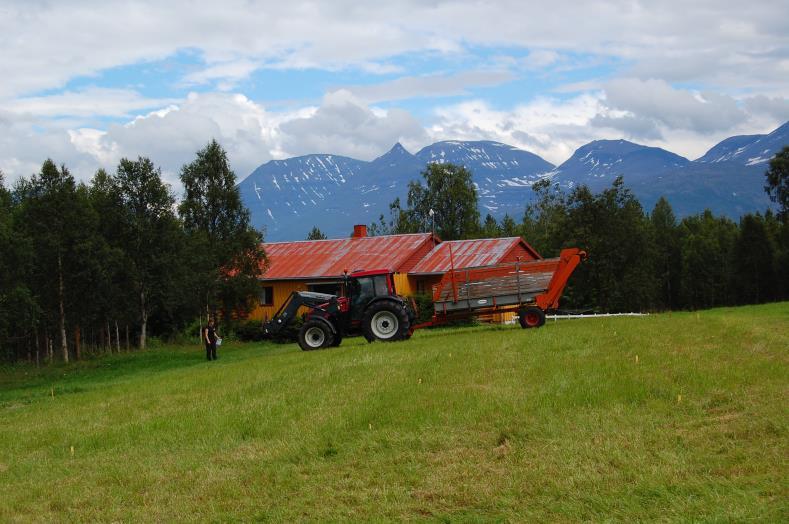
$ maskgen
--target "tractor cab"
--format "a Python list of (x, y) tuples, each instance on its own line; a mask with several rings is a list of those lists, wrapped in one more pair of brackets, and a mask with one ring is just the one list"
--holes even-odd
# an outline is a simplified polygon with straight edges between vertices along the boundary
[(393, 274), (384, 268), (379, 270), (363, 271), (356, 271), (350, 274), (345, 273), (345, 296), (348, 300), (351, 322), (360, 321), (368, 304), (375, 299), (381, 297), (391, 297), (396, 296), (394, 284)]

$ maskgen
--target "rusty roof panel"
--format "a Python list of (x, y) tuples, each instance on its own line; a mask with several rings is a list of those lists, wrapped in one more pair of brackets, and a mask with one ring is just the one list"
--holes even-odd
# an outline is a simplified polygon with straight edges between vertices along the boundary
[(344, 270), (353, 271), (358, 270), (387, 269), (397, 272), (413, 253), (434, 237), (429, 233), (419, 234), (391, 235), (385, 236), (308, 241), (265, 243), (264, 248), (269, 260), (269, 269), (262, 275), (262, 279), (271, 280), (317, 278), (329, 278), (341, 276)]
[[(500, 263), (505, 257), (509, 251), (522, 242), (521, 237), (506, 237), (508, 238), (446, 241), (439, 244), (410, 270), (410, 274), (431, 274), (444, 273), (450, 270), (453, 264), (455, 268), (475, 267)], [(452, 253), (452, 260), (450, 260), (450, 245)]]

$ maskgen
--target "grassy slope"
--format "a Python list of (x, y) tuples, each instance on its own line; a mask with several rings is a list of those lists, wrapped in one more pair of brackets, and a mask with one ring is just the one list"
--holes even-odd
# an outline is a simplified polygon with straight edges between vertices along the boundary
[(788, 520), (787, 462), (789, 303), (647, 317), (562, 321), (531, 332), (509, 327), (482, 327), (417, 333), (409, 343), (368, 345), (355, 338), (332, 350), (303, 354), (294, 344), (223, 347), (219, 362), (206, 363), (197, 349), (178, 348), (114, 357), (38, 373), (29, 368), (6, 369), (0, 377), (0, 520), (203, 520), (210, 519), (421, 520), (667, 520)]

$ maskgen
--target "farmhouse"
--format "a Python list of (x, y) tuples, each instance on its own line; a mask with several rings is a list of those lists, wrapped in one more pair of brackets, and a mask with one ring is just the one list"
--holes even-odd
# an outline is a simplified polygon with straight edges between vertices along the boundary
[(407, 296), (419, 293), (430, 293), (433, 286), (449, 268), (473, 267), (508, 262), (532, 260), (542, 257), (520, 237), (464, 240), (443, 242), (432, 233), (368, 236), (366, 225), (356, 225), (350, 238), (322, 240), (265, 243), (264, 247), (269, 259), (269, 266), (261, 276), (261, 289), (258, 306), (250, 314), (250, 319), (261, 320), (270, 319), (293, 291), (311, 291), (337, 294), (344, 271), (387, 269), (394, 273), (396, 293)]

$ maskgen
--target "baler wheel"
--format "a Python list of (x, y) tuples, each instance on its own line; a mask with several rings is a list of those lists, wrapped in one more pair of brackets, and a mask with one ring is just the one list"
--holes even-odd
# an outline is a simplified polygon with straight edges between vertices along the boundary
[(545, 312), (541, 309), (533, 306), (520, 309), (518, 313), (521, 327), (525, 329), (540, 327), (545, 324)]

